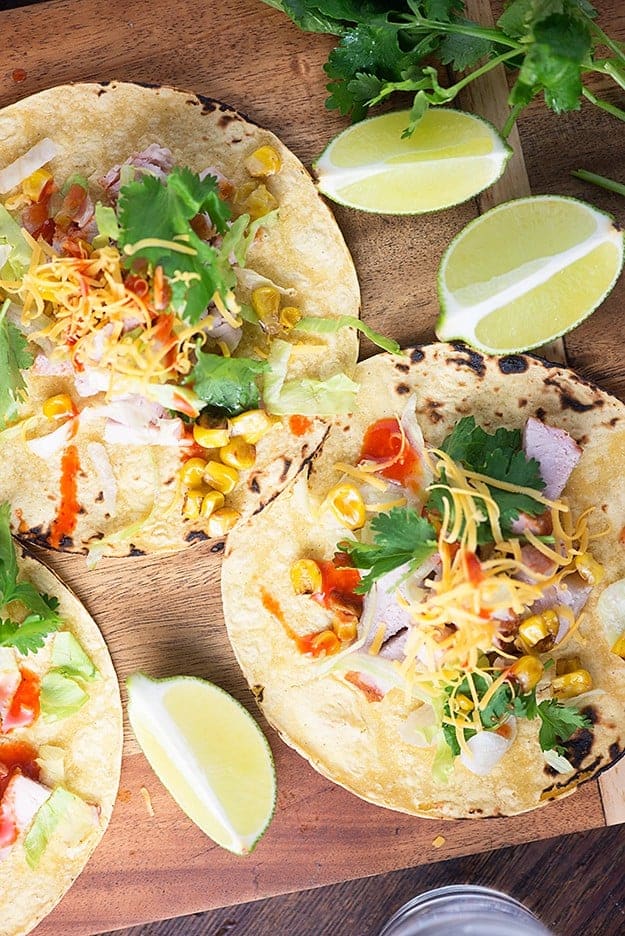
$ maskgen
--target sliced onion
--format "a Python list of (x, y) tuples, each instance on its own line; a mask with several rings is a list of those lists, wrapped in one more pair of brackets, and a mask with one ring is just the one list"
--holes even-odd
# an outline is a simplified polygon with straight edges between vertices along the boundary
[(606, 587), (600, 594), (597, 605), (597, 612), (610, 650), (625, 632), (625, 579), (620, 579)]
[(411, 745), (420, 748), (430, 747), (435, 741), (438, 730), (438, 721), (433, 707), (429, 703), (425, 703), (418, 708), (410, 712), (400, 731), (401, 738)]
[(416, 416), (416, 395), (414, 393), (409, 397), (400, 419), (400, 423), (408, 443), (413, 450), (418, 455), (423, 471), (423, 488), (427, 488), (432, 483), (433, 477), (433, 472), (426, 451), (424, 436)]
[(576, 768), (562, 755), (555, 750), (549, 749), (543, 752), (545, 762), (553, 769), (559, 773), (567, 773), (571, 772)]
[(11, 253), (12, 249), (11, 245), (7, 244), (0, 244), (0, 269), (2, 269), (8, 260)]
[(10, 164), (0, 171), (0, 193), (5, 194), (20, 184), (34, 172), (45, 165), (59, 153), (59, 147), (49, 138), (44, 138)]
[(512, 716), (500, 727), (508, 729), (504, 735), (495, 730), (486, 730), (480, 731), (467, 740), (469, 755), (464, 751), (459, 755), (459, 759), (467, 769), (479, 776), (486, 776), (491, 772), (507, 751), (516, 737), (516, 719)]
[(28, 440), (26, 444), (31, 451), (40, 458), (46, 459), (65, 446), (75, 433), (78, 417), (73, 417), (62, 424), (56, 429), (47, 435)]

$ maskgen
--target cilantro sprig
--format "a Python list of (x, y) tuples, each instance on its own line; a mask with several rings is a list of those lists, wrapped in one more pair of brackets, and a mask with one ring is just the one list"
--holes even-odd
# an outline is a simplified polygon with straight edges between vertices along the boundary
[[(537, 703), (535, 691), (517, 694), (511, 682), (506, 680), (500, 685), (487, 704), (480, 712), (480, 721), (485, 730), (494, 729), (512, 715), (530, 720), (540, 718), (539, 743), (543, 751), (554, 750), (561, 754), (565, 752), (564, 745), (578, 729), (591, 727), (591, 721), (575, 708), (553, 699), (547, 699)], [(469, 680), (466, 676), (458, 687), (449, 686), (446, 690), (446, 699), (443, 709), (443, 735), (454, 756), (461, 754), (455, 727), (451, 722), (454, 716), (451, 709), (452, 693), (461, 694), (470, 698), (472, 694), (469, 684)], [(485, 677), (474, 672), (470, 677), (479, 700), (484, 697), (490, 685)], [(463, 733), (466, 740), (478, 733), (474, 729), (466, 728)]]
[(354, 591), (361, 593), (369, 591), (376, 580), (385, 574), (408, 563), (411, 571), (415, 569), (434, 553), (437, 547), (436, 534), (431, 524), (417, 513), (413, 508), (403, 507), (394, 507), (387, 513), (382, 513), (371, 519), (370, 528), (373, 534), (374, 543), (364, 543), (353, 540), (345, 540), (338, 543), (338, 548), (349, 555), (355, 568), (371, 570), (362, 579)]
[[(522, 439), (520, 431), (501, 428), (490, 434), (476, 424), (473, 416), (461, 419), (440, 447), (454, 462), (458, 462), (465, 468), (493, 479), (535, 490), (539, 493), (544, 489), (545, 484), (541, 476), (539, 463), (534, 459), (528, 459), (522, 449)], [(528, 495), (487, 485), (490, 493), (499, 508), (502, 532), (508, 536), (512, 531), (512, 525), (521, 512), (534, 516), (544, 512), (546, 506)], [(428, 511), (443, 515), (446, 501), (453, 523), (454, 511), (454, 501), (448, 490), (449, 486), (444, 468), (437, 486), (431, 492), (426, 507)], [(490, 524), (486, 518), (478, 527), (478, 543), (482, 544), (492, 541), (493, 537)]]
[(10, 531), (10, 506), (4, 502), (0, 507), (0, 608), (14, 602), (19, 602), (31, 612), (21, 623), (10, 620), (0, 620), (0, 646), (12, 646), (22, 653), (34, 652), (42, 646), (46, 636), (61, 627), (61, 620), (58, 613), (58, 599), (39, 592), (30, 582), (18, 581), (18, 571), (15, 547)]
[[(408, 133), (412, 131), (428, 107), (450, 103), (470, 82), (503, 63), (517, 74), (508, 100), (512, 111), (503, 132), (506, 137), (520, 112), (535, 96), (542, 95), (548, 108), (558, 113), (579, 109), (583, 98), (624, 121), (625, 110), (596, 96), (585, 83), (587, 77), (598, 73), (622, 88), (625, 84), (625, 52), (620, 44), (608, 37), (595, 21), (596, 11), (588, 0), (509, 0), (495, 28), (485, 27), (467, 18), (463, 0), (397, 0), (393, 5), (377, 0), (359, 3), (354, 0), (264, 0), (285, 13), (303, 30), (334, 34), (340, 39), (324, 67), (329, 78), (327, 107), (360, 120), (370, 108), (396, 91), (414, 93)], [(447, 87), (440, 84), (437, 65), (449, 66), (464, 77)]]
[[(118, 202), (119, 248), (126, 256), (130, 267), (141, 257), (154, 267), (161, 266), (172, 292), (171, 305), (175, 312), (191, 324), (196, 324), (216, 292), (224, 298), (237, 282), (229, 257), (238, 245), (228, 224), (231, 214), (228, 204), (220, 197), (216, 178), (209, 175), (202, 179), (186, 167), (175, 167), (163, 182), (149, 172), (122, 186)], [(196, 233), (191, 224), (193, 218), (206, 212), (218, 233), (225, 236), (222, 245), (218, 248), (204, 240)], [(244, 240), (249, 216), (239, 217), (234, 226), (237, 240)]]
[(4, 428), (6, 424), (17, 417), (19, 401), (25, 396), (26, 385), (21, 371), (27, 369), (33, 364), (34, 357), (27, 349), (27, 338), (6, 317), (10, 302), (7, 298), (0, 308), (0, 429)]

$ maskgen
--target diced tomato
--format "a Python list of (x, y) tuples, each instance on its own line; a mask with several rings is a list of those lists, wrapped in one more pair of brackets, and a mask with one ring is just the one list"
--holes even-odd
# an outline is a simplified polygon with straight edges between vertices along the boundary
[(333, 561), (322, 561), (318, 562), (322, 577), (321, 593), (311, 596), (320, 604), (329, 609), (336, 607), (353, 609), (359, 616), (362, 611), (363, 603), (363, 596), (354, 592), (361, 579), (359, 571), (351, 566), (337, 566)]
[(484, 575), (480, 561), (474, 552), (467, 550), (463, 550), (462, 558), (465, 574), (470, 584), (476, 586), (483, 581)]
[(147, 296), (149, 292), (149, 286), (147, 281), (144, 277), (134, 274), (130, 274), (125, 278), (124, 283), (127, 289), (142, 299)]
[(40, 768), (36, 761), (37, 753), (36, 749), (28, 742), (5, 739), (0, 740), (0, 799), (13, 773), (19, 769), (23, 775), (35, 780), (39, 780)]
[(296, 436), (301, 436), (306, 434), (311, 428), (313, 424), (312, 420), (307, 417), (299, 415), (294, 415), (289, 418), (289, 430)]
[(40, 708), (40, 682), (37, 675), (27, 670), (22, 670), (22, 680), (15, 693), (10, 707), (3, 720), (2, 727), (4, 733), (19, 727), (27, 727), (33, 724), (39, 714)]
[(390, 480), (406, 485), (412, 480), (419, 477), (421, 473), (420, 461), (417, 455), (404, 438), (398, 418), (387, 418), (379, 420), (367, 428), (364, 436), (361, 453), (361, 460), (381, 463), (379, 473)]

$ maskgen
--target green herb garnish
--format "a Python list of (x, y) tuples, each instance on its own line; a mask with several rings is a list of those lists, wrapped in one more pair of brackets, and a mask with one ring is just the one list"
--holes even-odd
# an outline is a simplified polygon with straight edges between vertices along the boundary
[[(625, 86), (625, 52), (620, 44), (606, 35), (596, 22), (596, 9), (586, 0), (509, 0), (495, 27), (485, 27), (467, 18), (463, 0), (398, 0), (394, 5), (375, 0), (359, 3), (354, 0), (265, 0), (272, 6), (284, 12), (304, 31), (331, 33), (341, 38), (325, 64), (330, 95), (325, 105), (359, 121), (370, 107), (397, 91), (414, 93), (410, 124), (405, 133), (411, 133), (428, 107), (449, 104), (471, 82), (503, 63), (517, 75), (508, 99), (512, 111), (502, 133), (507, 136), (521, 110), (540, 94), (549, 108), (557, 113), (579, 109), (583, 98), (624, 121), (625, 110), (596, 96), (584, 81), (595, 73), (604, 76), (621, 88)], [(447, 87), (440, 85), (440, 66), (449, 66), (464, 77)]]
[(362, 579), (355, 591), (360, 594), (369, 591), (376, 579), (405, 564), (409, 564), (409, 571), (413, 571), (435, 552), (437, 545), (435, 529), (411, 507), (394, 507), (387, 513), (381, 513), (372, 519), (370, 525), (374, 540), (373, 544), (363, 543), (353, 540), (346, 540), (339, 543), (338, 548), (349, 555), (355, 568), (371, 570)]
[[(500, 428), (493, 434), (488, 433), (476, 424), (473, 416), (461, 419), (440, 447), (454, 462), (458, 462), (466, 469), (499, 481), (536, 490), (539, 494), (546, 486), (541, 476), (539, 463), (534, 459), (528, 459), (522, 449), (521, 431)], [(512, 525), (521, 512), (533, 516), (543, 513), (546, 506), (525, 493), (507, 491), (487, 484), (490, 494), (498, 506), (501, 529), (505, 536), (512, 534)], [(443, 516), (445, 501), (447, 503), (452, 524), (454, 516), (454, 500), (445, 488), (450, 488), (443, 468), (440, 478), (431, 492), (426, 506), (427, 510)], [(493, 541), (492, 530), (484, 509), (485, 520), (478, 526), (478, 543), (482, 544)]]

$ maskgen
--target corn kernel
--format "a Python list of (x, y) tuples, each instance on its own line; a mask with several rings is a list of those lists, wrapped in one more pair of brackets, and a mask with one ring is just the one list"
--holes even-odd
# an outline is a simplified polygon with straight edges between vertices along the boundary
[(592, 678), (587, 670), (583, 669), (579, 669), (560, 676), (556, 676), (552, 681), (552, 688), (555, 696), (559, 699), (565, 699), (572, 698), (585, 692), (592, 690), (593, 686)]
[(193, 436), (196, 442), (201, 446), (208, 449), (218, 448), (227, 444), (229, 440), (229, 431), (227, 427), (206, 427), (196, 422), (193, 427)]
[(575, 557), (574, 563), (577, 570), (582, 579), (592, 586), (599, 584), (604, 579), (604, 568), (590, 553), (586, 552)]
[(239, 473), (235, 468), (216, 461), (209, 461), (204, 472), (204, 481), (209, 485), (224, 494), (228, 494), (232, 492), (236, 486), (239, 480)]
[(274, 426), (274, 421), (270, 415), (263, 410), (250, 410), (233, 417), (229, 421), (229, 428), (233, 437), (241, 437), (250, 444), (254, 445)]
[(287, 330), (291, 329), (299, 322), (302, 317), (301, 311), (298, 307), (292, 306), (286, 306), (280, 310), (279, 317), (279, 322), (282, 327)]
[(611, 648), (611, 652), (615, 654), (625, 660), (625, 634), (623, 634), (616, 642)]
[(255, 446), (247, 442), (242, 437), (236, 437), (227, 444), (219, 449), (219, 457), (223, 463), (239, 470), (245, 470), (250, 469), (254, 465), (256, 458), (256, 451)]
[(194, 457), (189, 459), (185, 462), (180, 470), (180, 479), (185, 486), (192, 488), (199, 488), (202, 482), (207, 463), (204, 459), (198, 457)]
[(351, 642), (357, 637), (358, 627), (358, 620), (356, 616), (343, 613), (334, 617), (332, 624), (334, 632), (338, 638), (342, 643)]
[(251, 302), (253, 310), (262, 322), (269, 322), (278, 318), (280, 302), (280, 293), (275, 287), (266, 285), (255, 288), (251, 295)]
[(562, 658), (557, 660), (556, 665), (556, 675), (560, 676), (565, 674), (574, 672), (581, 669), (581, 660), (577, 657), (570, 657), (568, 658)]
[(224, 536), (232, 529), (240, 518), (240, 513), (232, 508), (224, 507), (213, 512), (208, 519), (207, 529), (210, 536)]
[(22, 190), (33, 202), (37, 202), (41, 196), (47, 184), (52, 180), (53, 176), (48, 170), (42, 168), (35, 171), (22, 181)]
[(263, 177), (275, 174), (281, 170), (282, 163), (279, 155), (273, 147), (265, 145), (254, 151), (245, 161), (245, 165), (250, 175), (254, 177)]
[(528, 655), (524, 655), (517, 660), (510, 668), (507, 675), (516, 682), (524, 693), (528, 693), (536, 687), (542, 677), (544, 670), (543, 664), (537, 656)]
[(547, 649), (554, 644), (559, 628), (559, 620), (555, 611), (549, 609), (539, 614), (532, 615), (519, 623), (519, 637), (524, 647), (528, 649)]
[(199, 518), (203, 499), (205, 495), (204, 491), (199, 488), (192, 488), (186, 492), (186, 494), (183, 509), (183, 516), (188, 519), (195, 520)]
[(64, 393), (61, 393), (48, 398), (43, 404), (42, 408), (44, 416), (51, 419), (58, 419), (69, 416), (74, 415), (75, 411), (74, 405), (69, 395)]
[(322, 574), (319, 566), (313, 559), (299, 559), (291, 565), (290, 572), (290, 577), (295, 593), (299, 595), (317, 593), (321, 591), (322, 583)]
[(247, 198), (244, 203), (245, 210), (250, 216), (252, 220), (256, 220), (264, 216), (274, 210), (278, 207), (278, 203), (274, 196), (271, 194), (263, 183), (255, 188)]
[(455, 708), (461, 712), (467, 713), (472, 711), (474, 708), (474, 704), (472, 699), (465, 695), (461, 693), (457, 693), (455, 697)]
[(205, 494), (202, 500), (200, 511), (200, 516), (204, 518), (210, 517), (215, 511), (220, 509), (224, 506), (225, 500), (224, 496), (220, 491), (214, 490)]
[(327, 496), (327, 504), (341, 524), (352, 531), (364, 526), (366, 519), (366, 511), (363, 499), (357, 487), (349, 482), (343, 482), (331, 489)]

